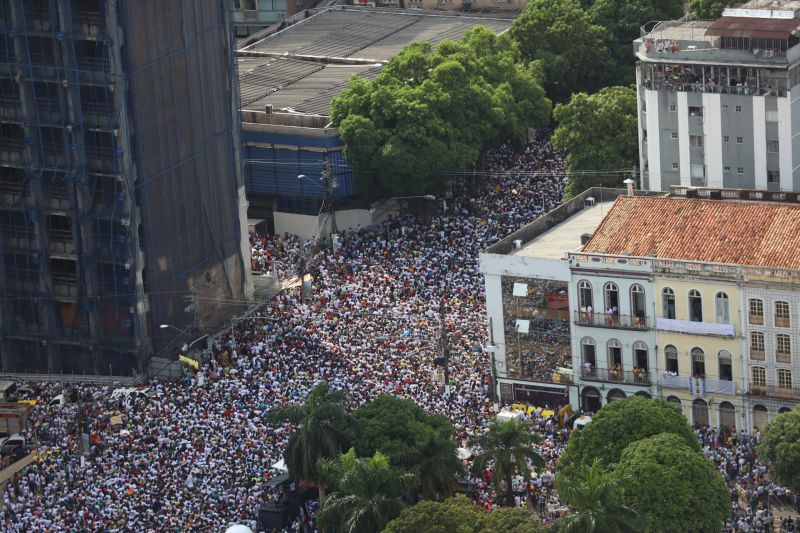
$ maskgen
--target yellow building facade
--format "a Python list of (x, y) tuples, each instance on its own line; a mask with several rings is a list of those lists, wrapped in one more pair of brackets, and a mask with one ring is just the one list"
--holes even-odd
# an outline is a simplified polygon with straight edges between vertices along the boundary
[[(655, 277), (656, 307), (656, 321), (660, 375), (661, 397), (679, 406), (692, 425), (711, 425), (715, 427), (744, 428), (745, 424), (742, 396), (746, 388), (742, 376), (742, 358), (740, 290), (735, 282), (706, 275), (665, 272)], [(684, 269), (685, 265), (670, 264), (672, 268)]]

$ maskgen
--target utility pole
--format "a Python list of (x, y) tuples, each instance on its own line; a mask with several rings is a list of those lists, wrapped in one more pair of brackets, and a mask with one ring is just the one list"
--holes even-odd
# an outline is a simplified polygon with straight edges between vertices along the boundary
[(324, 184), (326, 193), (325, 202), (326, 202), (330, 219), (330, 230), (332, 242), (333, 242), (333, 237), (332, 235), (338, 232), (335, 215), (335, 190), (339, 185), (338, 179), (334, 175), (330, 161), (326, 153), (324, 164), (324, 169), (322, 173), (322, 180)]
[(450, 378), (449, 365), (449, 354), (450, 350), (449, 345), (449, 340), (447, 335), (446, 316), (446, 303), (447, 292), (445, 291), (440, 302), (439, 312), (440, 318), (440, 337), (439, 341), (440, 357), (443, 362), (444, 372), (444, 376), (445, 392), (449, 391), (449, 382)]
[(497, 348), (494, 343), (493, 332), (493, 324), (492, 317), (489, 317), (489, 346), (491, 346), (490, 352), (491, 360), (491, 375), (492, 379), (491, 398), (493, 403), (497, 403), (497, 375), (495, 353)]

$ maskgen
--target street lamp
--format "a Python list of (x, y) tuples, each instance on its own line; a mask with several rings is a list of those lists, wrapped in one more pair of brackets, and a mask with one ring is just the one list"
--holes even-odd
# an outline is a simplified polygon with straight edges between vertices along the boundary
[[(186, 352), (195, 344), (201, 340), (208, 337), (208, 335), (204, 334), (191, 342), (187, 344), (185, 343), (182, 345), (181, 350), (182, 352)], [(186, 331), (182, 329), (169, 324), (161, 324), (159, 329), (165, 329), (169, 328), (174, 329), (182, 333), (188, 337), (190, 334)]]
[(176, 330), (188, 336), (191, 335), (186, 331), (169, 324), (161, 324), (159, 329), (164, 329), (171, 328)]

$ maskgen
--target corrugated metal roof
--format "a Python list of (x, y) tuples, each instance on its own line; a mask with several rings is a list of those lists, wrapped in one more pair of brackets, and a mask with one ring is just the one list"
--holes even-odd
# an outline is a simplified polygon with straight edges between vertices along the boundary
[(625, 254), (642, 257), (654, 254), (658, 258), (796, 269), (800, 269), (800, 205), (765, 202), (693, 199), (662, 197), (635, 197), (623, 196), (618, 199), (583, 250), (588, 253)]
[(772, 39), (786, 39), (793, 34), (800, 24), (797, 19), (732, 17), (722, 17), (713, 23), (706, 31), (706, 35), (729, 37), (761, 38)]

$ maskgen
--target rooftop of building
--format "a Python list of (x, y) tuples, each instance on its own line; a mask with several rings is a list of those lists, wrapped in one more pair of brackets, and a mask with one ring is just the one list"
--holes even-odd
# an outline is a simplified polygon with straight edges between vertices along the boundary
[(607, 202), (596, 202), (586, 207), (568, 219), (554, 226), (531, 240), (512, 253), (512, 255), (559, 260), (563, 258), (565, 253), (579, 251), (582, 245), (581, 240), (582, 235), (592, 235), (614, 204), (613, 200)]
[(744, 200), (740, 197), (711, 199), (671, 195), (658, 197), (620, 196), (584, 247), (582, 252), (612, 255), (622, 255), (749, 266), (795, 269), (800, 269), (800, 205), (794, 197), (794, 203)]
[(800, 0), (750, 0), (736, 6), (737, 9), (768, 10), (793, 10), (795, 11), (800, 10)]
[[(562, 259), (566, 253), (577, 250), (581, 244), (581, 235), (593, 232), (618, 196), (626, 194), (626, 189), (592, 187), (570, 199), (553, 210), (541, 216), (487, 248), (484, 253), (502, 255), (514, 255), (550, 259)], [(656, 192), (637, 190), (634, 195), (665, 195), (661, 192)]]
[(477, 25), (484, 25), (499, 33), (509, 29), (513, 21), (512, 17), (478, 15), (407, 10), (403, 11), (340, 6), (321, 10), (279, 31), (274, 32), (240, 50), (238, 54), (242, 103), (242, 109), (263, 111), (268, 104), (275, 109), (305, 114), (327, 115), (331, 100), (344, 89), (353, 74), (373, 79), (385, 64), (411, 42), (427, 40), (434, 45), (444, 40), (460, 38), (465, 31)]

